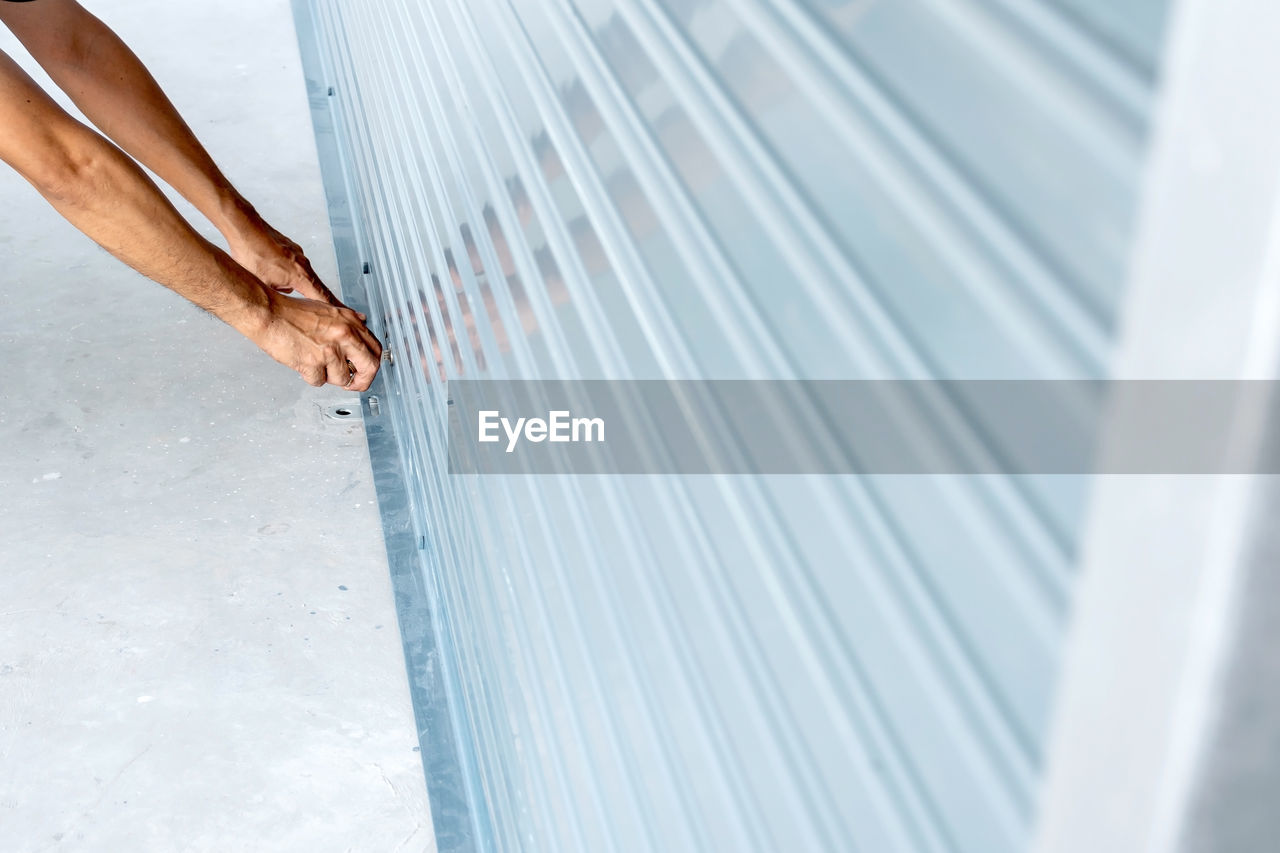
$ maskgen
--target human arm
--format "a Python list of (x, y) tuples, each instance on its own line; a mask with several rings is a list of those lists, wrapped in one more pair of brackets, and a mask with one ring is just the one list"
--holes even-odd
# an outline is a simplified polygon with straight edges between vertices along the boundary
[(299, 245), (269, 225), (223, 174), (141, 61), (109, 27), (73, 0), (37, 0), (31, 3), (0, 3), (0, 17), (54, 81), (102, 132), (181, 194), (208, 218), (225, 237), (231, 256), (263, 282), (282, 292), (297, 290), (301, 295), (333, 304), (342, 305), (317, 276)]
[(267, 287), (220, 249), (201, 237), (181, 216), (139, 167), (116, 147), (62, 110), (5, 54), (0, 51), (0, 158), (27, 179), (65, 218), (121, 260), (230, 324), (278, 361), (292, 368), (313, 385), (329, 383), (360, 391), (367, 389), (377, 372), (382, 349), (354, 311), (310, 300), (286, 298)]

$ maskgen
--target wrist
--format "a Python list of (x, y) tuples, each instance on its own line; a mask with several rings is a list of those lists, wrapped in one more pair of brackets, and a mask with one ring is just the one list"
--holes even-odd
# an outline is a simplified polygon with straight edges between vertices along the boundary
[(264, 285), (232, 259), (219, 251), (219, 262), (224, 274), (233, 284), (230, 290), (231, 297), (220, 311), (215, 312), (221, 319), (246, 337), (256, 342), (261, 338), (274, 318), (280, 296)]
[(233, 189), (229, 188), (218, 201), (216, 212), (211, 218), (215, 226), (231, 247), (243, 242), (251, 235), (261, 232), (264, 222), (252, 204)]

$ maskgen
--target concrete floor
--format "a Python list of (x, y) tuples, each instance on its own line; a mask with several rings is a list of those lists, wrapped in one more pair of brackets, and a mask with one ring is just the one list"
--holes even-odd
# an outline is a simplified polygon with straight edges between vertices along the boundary
[[(323, 408), (349, 399), (336, 389), (312, 389), (225, 326), (119, 264), (62, 221), (18, 178), (0, 167), (0, 574), (0, 848), (14, 851), (62, 850), (383, 851), (435, 848), (367, 452), (360, 424), (323, 417)], [(332, 284), (334, 264), (288, 0), (179, 4), (158, 0), (100, 0), (85, 4), (117, 29), (150, 66), (226, 171), (269, 219), (308, 248), (317, 268)], [(0, 48), (30, 64), (6, 32)]]

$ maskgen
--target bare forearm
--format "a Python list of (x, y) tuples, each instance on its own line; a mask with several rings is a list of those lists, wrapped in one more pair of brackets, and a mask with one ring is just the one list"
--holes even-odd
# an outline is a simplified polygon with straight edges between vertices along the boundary
[[(281, 363), (290, 366), (312, 385), (332, 384), (358, 391), (367, 390), (378, 370), (381, 347), (354, 311), (310, 300), (281, 297), (192, 229), (139, 167), (110, 143), (84, 126), (60, 121), (50, 140), (65, 165), (51, 170), (10, 151), (7, 157), (64, 217), (118, 258), (224, 320)], [(0, 136), (0, 153), (12, 142)]]
[[(24, 129), (0, 131), (0, 156), (20, 171), (65, 218), (121, 260), (224, 320), (277, 360), (292, 368), (313, 385), (329, 383), (359, 391), (366, 390), (377, 374), (381, 348), (355, 311), (310, 300), (287, 298), (276, 293), (192, 229), (139, 167), (110, 143), (86, 127), (59, 120), (53, 130), (38, 124), (28, 140), (42, 134), (46, 149), (56, 150), (60, 167), (41, 162), (47, 155), (17, 154), (11, 146)], [(0, 85), (0, 119), (3, 115), (3, 89)]]
[[(288, 365), (314, 386), (329, 383), (359, 391), (366, 390), (378, 372), (381, 347), (357, 313), (339, 304), (315, 276), (300, 249), (264, 224), (257, 231), (258, 242), (277, 251), (252, 250), (252, 240), (242, 243), (235, 258), (205, 240), (185, 221), (137, 164), (96, 132), (68, 116), (16, 63), (0, 50), (0, 159), (22, 174), (68, 220), (124, 262), (226, 321), (279, 362)], [(31, 39), (41, 37), (34, 24), (57, 27), (57, 16), (80, 8), (71, 0), (40, 0), (34, 13), (23, 4), (0, 3), (0, 20)], [(175, 186), (195, 186), (204, 161), (213, 176), (217, 172), (183, 124), (181, 130), (195, 147), (164, 159)], [(288, 299), (276, 291), (296, 288), (312, 299)], [(147, 146), (147, 133), (137, 129), (133, 144)], [(257, 269), (245, 266), (242, 257), (256, 262)], [(219, 195), (213, 190), (204, 196), (206, 202)], [(277, 277), (266, 281), (260, 268)]]
[(64, 217), (108, 251), (144, 275), (164, 285), (251, 337), (266, 320), (270, 297), (260, 283), (222, 251), (199, 235), (180, 215), (144, 173), (130, 159), (101, 138), (87, 131), (73, 154), (77, 167), (65, 182), (36, 187)]
[(314, 386), (329, 383), (359, 391), (367, 389), (378, 371), (381, 347), (354, 311), (304, 299), (289, 299), (273, 292), (219, 248), (206, 241), (184, 220), (137, 165), (114, 146), (86, 127), (63, 124), (52, 146), (61, 149), (66, 166), (53, 172), (34, 170), (27, 175), (42, 194), (68, 220), (118, 258), (227, 322), (280, 362), (292, 368)]
[(132, 51), (111, 29), (76, 3), (49, 3), (38, 26), (16, 26), (14, 30), (56, 84), (67, 93), (84, 115), (134, 158), (140, 161), (192, 203), (229, 239), (255, 224), (256, 213), (223, 174), (145, 66)]
[(113, 31), (73, 0), (41, 0), (37, 3), (7, 3), (0, 0), (0, 18), (91, 121), (125, 150), (195, 205), (221, 232), (233, 259), (265, 284), (279, 292), (294, 292), (333, 305), (342, 305), (315, 272), (301, 247), (267, 223), (223, 174), (140, 60)]
[(17, 170), (73, 224), (123, 261), (227, 321), (246, 334), (252, 333), (252, 315), (266, 305), (268, 295), (260, 282), (194, 231), (138, 166), (108, 141), (64, 112), (8, 57), (0, 52), (0, 158)]

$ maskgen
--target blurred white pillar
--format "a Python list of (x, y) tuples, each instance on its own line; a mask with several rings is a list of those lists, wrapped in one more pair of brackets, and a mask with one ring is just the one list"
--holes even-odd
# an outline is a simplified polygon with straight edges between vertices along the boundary
[[(1279, 508), (1268, 477), (1230, 477), (1102, 477), (1096, 482), (1049, 755), (1036, 847), (1038, 853), (1131, 853), (1151, 851), (1244, 849), (1272, 832), (1263, 849), (1273, 849), (1280, 832), (1280, 791), (1263, 789), (1266, 780), (1229, 752), (1280, 744), (1280, 714), (1238, 714), (1241, 703), (1280, 708), (1280, 687), (1268, 683), (1266, 656), (1255, 631), (1243, 642), (1249, 598), (1269, 588), (1265, 541)], [(1180, 0), (1173, 11), (1149, 172), (1114, 373), (1117, 378), (1207, 379), (1275, 378), (1280, 335), (1280, 9), (1275, 0)], [(1231, 415), (1239, 451), (1247, 457), (1259, 451), (1267, 414), (1243, 405)], [(1230, 802), (1215, 796), (1214, 788), (1234, 788)], [(1257, 677), (1247, 693), (1241, 692), (1255, 663)], [(1280, 639), (1280, 619), (1269, 632)]]

